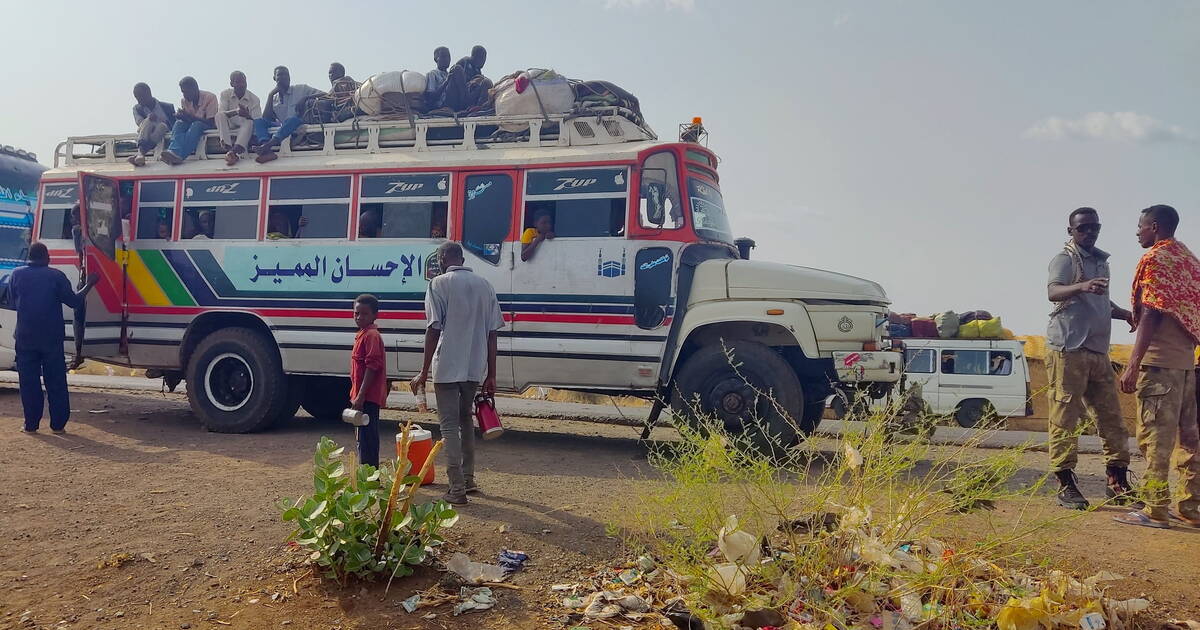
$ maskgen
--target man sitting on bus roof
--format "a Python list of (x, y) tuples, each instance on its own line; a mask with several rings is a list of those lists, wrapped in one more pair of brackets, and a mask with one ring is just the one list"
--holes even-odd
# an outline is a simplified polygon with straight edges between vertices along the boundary
[[(258, 97), (247, 89), (247, 79), (242, 71), (233, 71), (230, 76), (230, 87), (222, 92), (219, 99), (219, 110), (216, 116), (216, 126), (222, 146), (226, 151), (226, 165), (233, 166), (240, 158), (241, 154), (246, 153), (253, 128), (253, 121), (262, 117), (261, 105)], [(236, 139), (231, 136), (231, 129), (237, 129)]]
[(164, 151), (160, 159), (170, 165), (179, 165), (193, 153), (207, 130), (214, 128), (218, 105), (217, 97), (213, 93), (200, 90), (196, 80), (186, 75), (179, 84), (183, 96), (180, 110), (176, 115), (177, 120), (172, 130), (172, 137), (169, 149)]
[(358, 89), (361, 85), (351, 77), (347, 76), (344, 66), (338, 62), (332, 62), (327, 74), (331, 83), (331, 89), (328, 95), (319, 97), (316, 102), (317, 109), (321, 121), (327, 123), (341, 122), (354, 117), (357, 113), (353, 98)]
[(446, 87), (448, 79), (448, 69), (451, 61), (450, 50), (443, 45), (434, 50), (434, 60), (437, 67), (426, 74), (425, 105), (428, 110), (440, 109), (444, 104)]
[(449, 70), (445, 96), (445, 105), (456, 112), (463, 112), (486, 102), (488, 98), (488, 92), (493, 86), (491, 80), (481, 74), (486, 61), (487, 53), (486, 49), (481, 45), (477, 45), (472, 48), (471, 55), (461, 59)]
[(539, 210), (534, 213), (533, 227), (529, 227), (523, 232), (520, 240), (522, 245), (521, 258), (523, 262), (531, 260), (540, 244), (545, 240), (556, 238), (553, 229), (553, 219), (550, 210)]
[[(279, 65), (274, 71), (276, 86), (268, 95), (266, 108), (262, 117), (254, 121), (255, 138), (260, 142), (257, 161), (262, 164), (277, 158), (274, 147), (293, 134), (303, 123), (302, 115), (308, 100), (324, 95), (324, 92), (303, 84), (291, 85), (289, 68)], [(269, 130), (273, 122), (280, 125), (277, 131), (272, 135)]]
[(136, 83), (133, 89), (133, 94), (137, 103), (133, 106), (133, 115), (138, 130), (137, 153), (129, 158), (129, 162), (135, 166), (144, 166), (146, 162), (146, 155), (152, 152), (168, 133), (175, 120), (174, 107), (170, 104), (159, 101), (153, 97), (150, 87), (145, 83)]

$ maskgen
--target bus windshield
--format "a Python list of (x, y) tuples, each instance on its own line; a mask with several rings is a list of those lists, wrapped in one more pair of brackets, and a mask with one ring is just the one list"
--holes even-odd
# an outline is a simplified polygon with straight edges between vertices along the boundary
[(689, 178), (688, 182), (694, 227), (696, 234), (702, 238), (733, 244), (733, 238), (720, 191), (714, 186), (695, 178)]
[(8, 225), (0, 223), (0, 261), (14, 261), (20, 264), (24, 264), (30, 242), (30, 230), (26, 227), (15, 225)]

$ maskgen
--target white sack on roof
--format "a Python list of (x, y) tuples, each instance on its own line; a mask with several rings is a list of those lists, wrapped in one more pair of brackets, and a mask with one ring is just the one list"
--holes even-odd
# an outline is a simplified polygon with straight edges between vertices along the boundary
[[(575, 100), (574, 92), (567, 79), (552, 70), (538, 69), (531, 69), (503, 80), (494, 88), (496, 115), (501, 116), (536, 116), (566, 113), (573, 109)], [(499, 126), (506, 131), (519, 132), (529, 128), (525, 124), (503, 124)]]
[[(389, 113), (389, 107), (384, 101), (390, 95), (403, 95), (409, 103), (414, 99), (423, 97), (426, 86), (426, 77), (420, 73), (406, 70), (379, 73), (372, 76), (363, 83), (355, 95), (355, 105), (367, 115), (378, 115), (382, 113)], [(395, 102), (389, 98), (388, 102)]]

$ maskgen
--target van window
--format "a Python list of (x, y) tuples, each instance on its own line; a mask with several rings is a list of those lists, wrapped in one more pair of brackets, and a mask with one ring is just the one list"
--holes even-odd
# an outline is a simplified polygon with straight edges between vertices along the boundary
[(639, 197), (639, 222), (642, 228), (659, 229), (677, 229), (683, 226), (683, 207), (680, 201), (677, 160), (675, 154), (667, 151), (651, 155), (646, 159), (642, 167)]
[(911, 373), (916, 373), (929, 374), (935, 372), (935, 359), (936, 351), (929, 349), (905, 349), (905, 371)]
[(1006, 376), (1012, 374), (1012, 353), (1004, 351), (968, 350), (942, 350), (941, 371), (945, 374), (968, 375), (987, 375)]
[(422, 238), (445, 239), (448, 232), (447, 216), (449, 204), (449, 174), (444, 173), (428, 174), (401, 174), (365, 176), (361, 179), (359, 214), (359, 238)]
[(273, 178), (270, 183), (266, 235), (269, 240), (297, 238), (347, 238), (348, 232), (351, 176), (322, 176), (318, 177), (297, 177)]
[(544, 214), (549, 216), (556, 237), (616, 237), (624, 235), (627, 191), (627, 168), (593, 168), (585, 169), (527, 171), (526, 177), (526, 198), (523, 229), (533, 228), (537, 216)]
[(508, 174), (470, 175), (465, 178), (463, 206), (463, 246), (465, 250), (494, 265), (499, 263), (502, 244), (508, 238), (512, 219), (513, 182)]
[(139, 188), (136, 236), (138, 240), (161, 239), (171, 239), (173, 226), (176, 182), (172, 181), (152, 181), (141, 183)]
[(182, 239), (253, 239), (257, 238), (258, 206), (261, 183), (260, 179), (208, 179), (208, 180), (185, 180), (181, 233)]

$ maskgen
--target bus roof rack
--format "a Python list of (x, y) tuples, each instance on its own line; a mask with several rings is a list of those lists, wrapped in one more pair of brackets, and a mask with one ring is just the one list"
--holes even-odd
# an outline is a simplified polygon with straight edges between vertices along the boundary
[[(620, 107), (603, 107), (552, 115), (451, 117), (416, 118), (411, 122), (406, 116), (362, 117), (339, 123), (307, 124), (280, 147), (280, 157), (292, 154), (317, 155), (367, 154), (397, 152), (468, 151), (489, 148), (563, 147), (613, 144), (657, 140), (656, 134), (636, 113)], [(54, 167), (123, 161), (136, 153), (136, 133), (71, 137), (57, 146), (54, 153)], [(224, 152), (215, 130), (205, 134), (192, 159), (223, 159)], [(156, 155), (164, 149), (160, 143)]]

